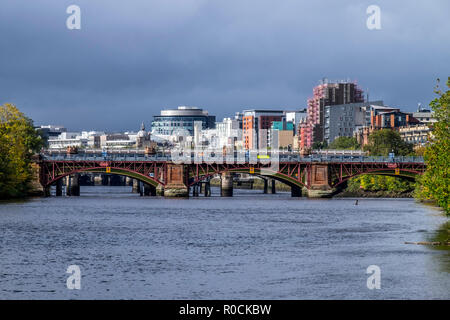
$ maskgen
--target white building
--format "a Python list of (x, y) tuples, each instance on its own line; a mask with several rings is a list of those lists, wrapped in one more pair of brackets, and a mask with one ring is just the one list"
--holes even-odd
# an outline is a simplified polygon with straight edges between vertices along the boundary
[(216, 130), (220, 147), (224, 147), (229, 148), (235, 146), (237, 141), (242, 141), (242, 134), (241, 123), (239, 119), (224, 118), (222, 122), (216, 123)]
[(88, 142), (88, 141), (87, 137), (83, 138), (80, 132), (62, 132), (58, 137), (54, 138), (50, 138), (48, 141), (48, 147), (51, 149), (66, 148), (70, 146), (73, 147), (86, 147)]
[(413, 117), (420, 121), (423, 124), (432, 124), (436, 122), (437, 122), (437, 120), (433, 111), (425, 109), (421, 109), (420, 106), (416, 113), (415, 111), (413, 114)]
[(100, 136), (100, 146), (103, 148), (128, 148), (136, 146), (137, 133), (133, 132), (127, 132), (123, 133), (120, 133), (104, 134)]
[(76, 147), (80, 148), (87, 147), (91, 148), (100, 147), (100, 136), (105, 133), (96, 131), (84, 131), (80, 132), (63, 132), (59, 135), (57, 137), (49, 138), (48, 143), (48, 147), (51, 149), (55, 149), (71, 147)]
[(298, 111), (287, 111), (285, 112), (285, 116), (286, 122), (292, 122), (294, 125), (294, 132), (297, 132), (298, 130), (298, 126), (302, 119), (306, 120), (307, 116), (307, 110), (305, 109)]

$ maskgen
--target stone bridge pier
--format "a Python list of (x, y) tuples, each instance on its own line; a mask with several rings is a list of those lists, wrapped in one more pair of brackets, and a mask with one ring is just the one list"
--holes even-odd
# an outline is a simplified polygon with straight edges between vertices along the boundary
[(72, 175), (68, 175), (66, 178), (66, 195), (69, 196), (80, 196), (80, 192), (79, 175), (80, 174), (76, 173)]
[(223, 172), (221, 175), (221, 196), (224, 197), (232, 197), (233, 195), (233, 176), (231, 173), (227, 172)]
[(167, 166), (166, 183), (164, 187), (164, 196), (170, 198), (189, 197), (189, 190), (187, 180), (188, 182), (187, 175), (187, 171), (183, 165), (172, 164), (168, 164)]
[(329, 171), (329, 167), (328, 164), (313, 164), (310, 171), (308, 171), (306, 175), (307, 195), (310, 198), (320, 198), (331, 197), (335, 190), (331, 186), (330, 182), (331, 182)]

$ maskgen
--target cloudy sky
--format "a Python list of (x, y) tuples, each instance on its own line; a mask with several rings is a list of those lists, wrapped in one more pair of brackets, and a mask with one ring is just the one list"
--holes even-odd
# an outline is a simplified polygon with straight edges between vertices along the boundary
[[(143, 120), (148, 126), (153, 118), (162, 108), (190, 105), (203, 107), (220, 119), (247, 108), (275, 108), (298, 109), (306, 106), (306, 99), (311, 96), (313, 87), (323, 78), (356, 80), (365, 91), (369, 90), (370, 99), (383, 99), (386, 104), (414, 111), (419, 101), (424, 105), (434, 98), (433, 89), (436, 78), (446, 79), (450, 74), (450, 0), (372, 0), (368, 1), (330, 0), (141, 0), (116, 1), (110, 0), (1, 0), (0, 8), (0, 103), (10, 102), (15, 104), (38, 124), (58, 124), (73, 129), (124, 130), (137, 129)], [(81, 7), (81, 30), (70, 30), (66, 27), (67, 7), (73, 4)], [(381, 30), (368, 30), (366, 8), (373, 3), (381, 8)]]

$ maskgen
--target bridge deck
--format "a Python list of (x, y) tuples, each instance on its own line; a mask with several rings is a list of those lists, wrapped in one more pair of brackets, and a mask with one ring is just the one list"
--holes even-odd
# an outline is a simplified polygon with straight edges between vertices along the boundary
[(218, 157), (210, 156), (196, 157), (193, 155), (190, 157), (173, 157), (169, 155), (119, 154), (110, 154), (106, 155), (96, 154), (44, 154), (40, 155), (42, 160), (51, 161), (127, 161), (150, 162), (164, 162), (179, 161), (183, 163), (266, 163), (270, 162), (291, 163), (378, 163), (424, 163), (423, 157), (413, 156), (408, 157), (404, 156), (391, 157), (363, 156), (357, 156), (335, 155), (321, 156), (317, 155), (305, 157), (297, 154), (281, 154), (274, 158), (260, 159), (256, 156), (234, 157)]

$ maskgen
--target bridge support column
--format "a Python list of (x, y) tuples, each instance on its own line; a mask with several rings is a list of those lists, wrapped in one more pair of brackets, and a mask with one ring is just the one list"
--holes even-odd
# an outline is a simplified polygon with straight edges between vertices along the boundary
[(335, 191), (330, 185), (329, 168), (328, 164), (313, 164), (307, 174), (306, 178), (308, 191), (307, 193), (308, 197), (313, 198), (322, 198), (331, 197)]
[(143, 186), (144, 191), (144, 195), (147, 196), (156, 196), (156, 187), (155, 187), (152, 185), (144, 183), (144, 188)]
[(192, 188), (192, 193), (193, 197), (198, 197), (199, 195), (199, 184), (197, 183), (193, 185)]
[(94, 185), (97, 186), (101, 186), (102, 184), (102, 176), (100, 175), (95, 175), (93, 178)]
[(276, 193), (276, 180), (272, 179), (271, 180), (271, 193), (274, 194)]
[(206, 197), (210, 197), (211, 195), (211, 191), (210, 182), (209, 180), (204, 182), (204, 196)]
[(50, 187), (51, 186), (47, 186), (43, 187), (43, 196), (45, 197), (49, 197), (51, 196)]
[(268, 193), (268, 181), (267, 179), (263, 179), (264, 183), (263, 193), (266, 194)]
[(130, 177), (125, 177), (125, 186), (132, 186), (133, 184), (133, 179)]
[(79, 175), (80, 174), (73, 174), (75, 175), (67, 176), (66, 190), (66, 194), (69, 196), (79, 196), (80, 194)]
[(164, 188), (164, 197), (189, 197), (189, 191), (187, 186), (187, 182), (184, 165), (171, 164), (167, 164), (167, 171), (166, 184)]
[(57, 180), (55, 184), (56, 188), (56, 196), (62, 196), (62, 189), (63, 183), (62, 179), (58, 179), (60, 180)]
[(103, 174), (101, 175), (102, 181), (102, 185), (104, 186), (108, 186), (109, 184), (109, 175)]
[[(32, 176), (30, 182), (29, 180), (28, 189), (28, 195), (31, 196), (45, 196), (45, 187), (41, 182), (40, 180), (41, 168), (37, 162), (32, 162), (31, 164)], [(37, 156), (33, 156), (34, 160), (32, 161), (38, 161), (39, 157)]]
[(159, 196), (164, 196), (164, 186), (159, 184), (156, 188), (156, 195)]
[(301, 197), (302, 195), (302, 188), (297, 186), (291, 186), (291, 196), (294, 197)]
[(231, 173), (225, 172), (221, 174), (221, 196), (224, 197), (232, 197), (233, 195), (233, 177)]
[(132, 184), (132, 193), (139, 193), (139, 181), (137, 179), (133, 179)]

